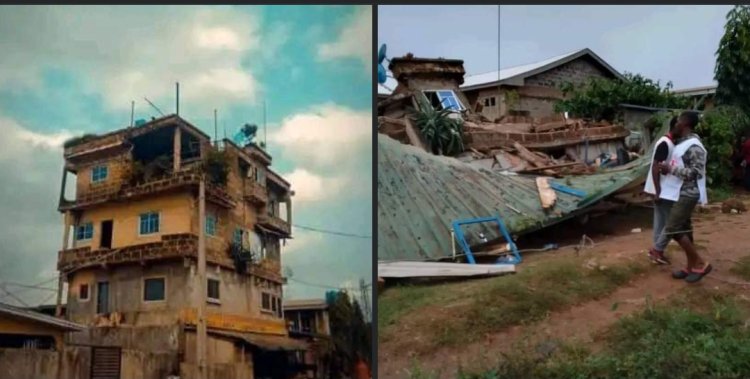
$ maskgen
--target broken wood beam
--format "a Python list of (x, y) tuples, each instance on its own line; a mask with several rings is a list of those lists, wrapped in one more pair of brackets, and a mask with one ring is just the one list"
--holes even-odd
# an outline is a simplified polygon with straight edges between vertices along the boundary
[(522, 172), (533, 172), (546, 170), (551, 169), (566, 167), (578, 165), (582, 165), (582, 162), (567, 162), (567, 163), (545, 166), (527, 169)]
[(556, 194), (549, 184), (549, 178), (543, 177), (537, 177), (536, 180), (537, 187), (543, 209), (548, 209), (555, 205), (556, 198)]
[(524, 159), (528, 161), (537, 167), (544, 167), (547, 163), (542, 160), (542, 159), (519, 143), (517, 142), (513, 142), (513, 146), (516, 150), (519, 156)]

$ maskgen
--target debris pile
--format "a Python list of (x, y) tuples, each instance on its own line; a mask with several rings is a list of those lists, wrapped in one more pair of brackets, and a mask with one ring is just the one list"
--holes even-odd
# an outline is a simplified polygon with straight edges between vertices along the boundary
[(627, 151), (621, 146), (617, 146), (614, 152), (601, 152), (588, 157), (587, 142), (593, 142), (591, 136), (612, 136), (611, 130), (616, 130), (615, 135), (619, 137), (620, 129), (627, 133), (624, 127), (602, 122), (595, 123), (579, 119), (566, 119), (562, 115), (539, 119), (532, 119), (527, 117), (509, 116), (496, 123), (465, 121), (464, 126), (465, 139), (468, 151), (458, 156), (459, 160), (486, 169), (562, 177), (570, 175), (585, 175), (595, 173), (598, 168), (608, 168), (622, 165), (638, 157), (637, 153)]

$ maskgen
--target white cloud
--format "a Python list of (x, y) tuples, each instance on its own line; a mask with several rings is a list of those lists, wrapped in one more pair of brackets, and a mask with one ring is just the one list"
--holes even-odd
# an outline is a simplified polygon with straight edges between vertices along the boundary
[(294, 191), (294, 199), (295, 203), (301, 203), (323, 201), (334, 197), (343, 186), (344, 182), (342, 179), (334, 177), (324, 177), (310, 172), (303, 168), (298, 168), (290, 173), (282, 175), (291, 183), (292, 190)]
[(372, 6), (360, 6), (346, 25), (342, 28), (336, 40), (332, 42), (322, 44), (319, 48), (318, 53), (318, 57), (323, 60), (337, 59), (342, 58), (355, 58), (361, 60), (367, 72), (370, 72), (372, 65), (372, 47), (371, 43), (372, 39)]
[[(173, 104), (175, 81), (181, 84), (181, 96), (185, 109), (197, 107), (211, 109), (220, 104), (239, 102), (253, 102), (261, 89), (253, 73), (242, 67), (242, 59), (249, 54), (260, 54), (261, 38), (261, 23), (258, 16), (245, 12), (238, 12), (228, 7), (107, 7), (51, 6), (47, 7), (4, 7), (0, 15), (0, 49), (3, 53), (3, 64), (0, 68), (0, 85), (35, 86), (39, 84), (39, 76), (51, 61), (58, 68), (80, 74), (89, 90), (101, 93), (106, 104), (113, 110), (129, 110), (131, 99), (141, 103), (144, 96), (158, 104)], [(280, 48), (284, 40), (271, 43), (271, 50)], [(274, 54), (265, 45), (262, 54)], [(162, 110), (169, 113), (170, 107)]]
[(360, 154), (372, 154), (367, 149), (371, 150), (372, 126), (371, 111), (357, 111), (333, 104), (318, 106), (307, 112), (294, 115), (283, 120), (279, 128), (268, 136), (269, 142), (281, 147), (285, 156), (293, 160), (296, 164), (318, 169), (344, 166), (353, 159), (357, 159)]

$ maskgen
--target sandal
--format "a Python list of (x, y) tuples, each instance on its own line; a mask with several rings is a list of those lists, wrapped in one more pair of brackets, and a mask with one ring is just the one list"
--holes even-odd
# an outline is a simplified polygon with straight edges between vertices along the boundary
[(686, 268), (683, 269), (675, 271), (672, 272), (672, 277), (675, 279), (683, 279), (687, 278), (690, 274), (689, 270)]
[(652, 262), (653, 263), (663, 265), (668, 265), (671, 263), (670, 262), (663, 252), (658, 251), (652, 248), (651, 248), (648, 253), (649, 257)]
[(709, 264), (711, 263), (706, 263), (703, 269), (698, 270), (696, 269), (692, 269), (691, 272), (685, 279), (688, 283), (694, 283), (699, 281), (706, 275), (711, 272), (712, 268), (713, 267)]

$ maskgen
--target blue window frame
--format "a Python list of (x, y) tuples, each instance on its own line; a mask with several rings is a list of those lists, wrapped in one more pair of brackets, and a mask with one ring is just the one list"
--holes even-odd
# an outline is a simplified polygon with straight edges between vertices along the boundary
[(107, 166), (95, 166), (92, 170), (92, 182), (95, 182), (94, 183), (103, 181), (107, 178), (108, 174), (108, 170)]
[(140, 215), (140, 222), (139, 233), (142, 235), (157, 233), (159, 232), (159, 213), (155, 212), (149, 212)]
[(93, 223), (86, 223), (77, 226), (76, 229), (75, 239), (78, 240), (90, 240), (93, 236)]
[(459, 111), (463, 109), (454, 92), (450, 90), (445, 90), (441, 91), (437, 91), (436, 93), (439, 100), (443, 108), (449, 110)]
[(241, 245), (242, 244), (242, 240), (243, 230), (240, 228), (236, 228), (234, 231), (233, 239), (233, 243), (237, 245)]
[(144, 301), (158, 301), (165, 300), (165, 278), (149, 278), (144, 280)]
[(205, 233), (209, 235), (214, 236), (216, 235), (216, 217), (212, 215), (206, 215), (205, 228)]

